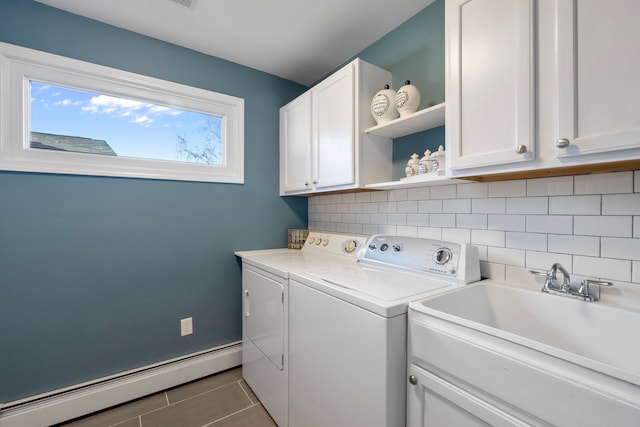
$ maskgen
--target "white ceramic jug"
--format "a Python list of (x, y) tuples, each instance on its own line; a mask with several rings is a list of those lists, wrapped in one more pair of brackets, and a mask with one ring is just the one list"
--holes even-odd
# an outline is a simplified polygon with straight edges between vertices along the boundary
[(404, 117), (413, 113), (416, 112), (420, 103), (420, 93), (418, 89), (407, 80), (406, 79), (405, 85), (400, 88), (396, 94), (395, 101), (397, 109), (401, 117)]
[(398, 118), (399, 114), (394, 105), (396, 95), (396, 91), (390, 89), (389, 85), (385, 85), (383, 90), (376, 93), (371, 102), (371, 113), (378, 124), (382, 124)]

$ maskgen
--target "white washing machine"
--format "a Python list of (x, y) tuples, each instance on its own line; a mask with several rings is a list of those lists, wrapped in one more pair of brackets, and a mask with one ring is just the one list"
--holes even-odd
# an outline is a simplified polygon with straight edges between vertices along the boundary
[(372, 236), (359, 254), (359, 263), (316, 267), (290, 273), (289, 280), (289, 425), (293, 427), (361, 426), (400, 427), (405, 425), (406, 414), (407, 310), (409, 302), (449, 289), (480, 280), (478, 249), (466, 244), (397, 236)]
[(288, 426), (288, 312), (289, 303), (288, 280), (291, 272), (357, 263), (359, 250), (364, 246), (367, 237), (311, 232), (301, 250), (287, 249), (274, 249), (250, 251), (236, 251), (236, 255), (242, 258), (243, 266), (243, 377), (250, 386), (274, 420), (281, 427)]

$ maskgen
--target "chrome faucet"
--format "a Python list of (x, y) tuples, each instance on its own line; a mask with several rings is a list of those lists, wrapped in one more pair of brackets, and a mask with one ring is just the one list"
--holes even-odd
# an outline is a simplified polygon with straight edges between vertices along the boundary
[[(570, 277), (568, 271), (559, 263), (554, 263), (551, 267), (546, 274), (546, 278), (545, 283), (542, 290), (544, 292), (548, 292), (551, 290), (558, 290), (562, 292), (568, 293), (570, 289)], [(563, 282), (562, 286), (559, 286), (557, 278), (557, 273), (558, 269), (563, 275)]]
[[(564, 294), (574, 296), (586, 301), (595, 301), (600, 299), (600, 290), (601, 286), (614, 286), (611, 282), (587, 279), (583, 280), (579, 286), (571, 287), (569, 272), (559, 263), (554, 263), (549, 270), (545, 272), (530, 270), (529, 272), (532, 274), (545, 277), (545, 282), (541, 292), (547, 293)], [(561, 286), (558, 282), (557, 271), (563, 274), (563, 282)], [(593, 284), (598, 286), (596, 295), (590, 288)]]

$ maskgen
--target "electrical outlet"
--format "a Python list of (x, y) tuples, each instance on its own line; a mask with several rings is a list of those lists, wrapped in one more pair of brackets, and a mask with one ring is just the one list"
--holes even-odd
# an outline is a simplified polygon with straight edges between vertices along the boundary
[(183, 319), (180, 320), (181, 332), (181, 336), (185, 336), (188, 335), (193, 334), (193, 321), (191, 317)]

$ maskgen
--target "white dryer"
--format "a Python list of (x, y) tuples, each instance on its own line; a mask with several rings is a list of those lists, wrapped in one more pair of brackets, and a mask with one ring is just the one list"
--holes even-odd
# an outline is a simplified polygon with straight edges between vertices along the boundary
[(318, 267), (291, 273), (289, 283), (289, 425), (316, 427), (336, 426), (363, 427), (396, 427), (405, 425), (406, 391), (407, 308), (409, 302), (454, 287), (480, 280), (478, 249), (466, 244), (426, 239), (390, 236), (372, 236), (360, 254), (359, 263)]
[(368, 239), (364, 236), (357, 236), (315, 232), (311, 232), (301, 250), (287, 249), (275, 249), (234, 252), (242, 258), (243, 266), (242, 290), (243, 296), (243, 377), (255, 393), (274, 420), (281, 427), (288, 427), (288, 313), (289, 301), (288, 280), (291, 272), (357, 263), (358, 253)]

